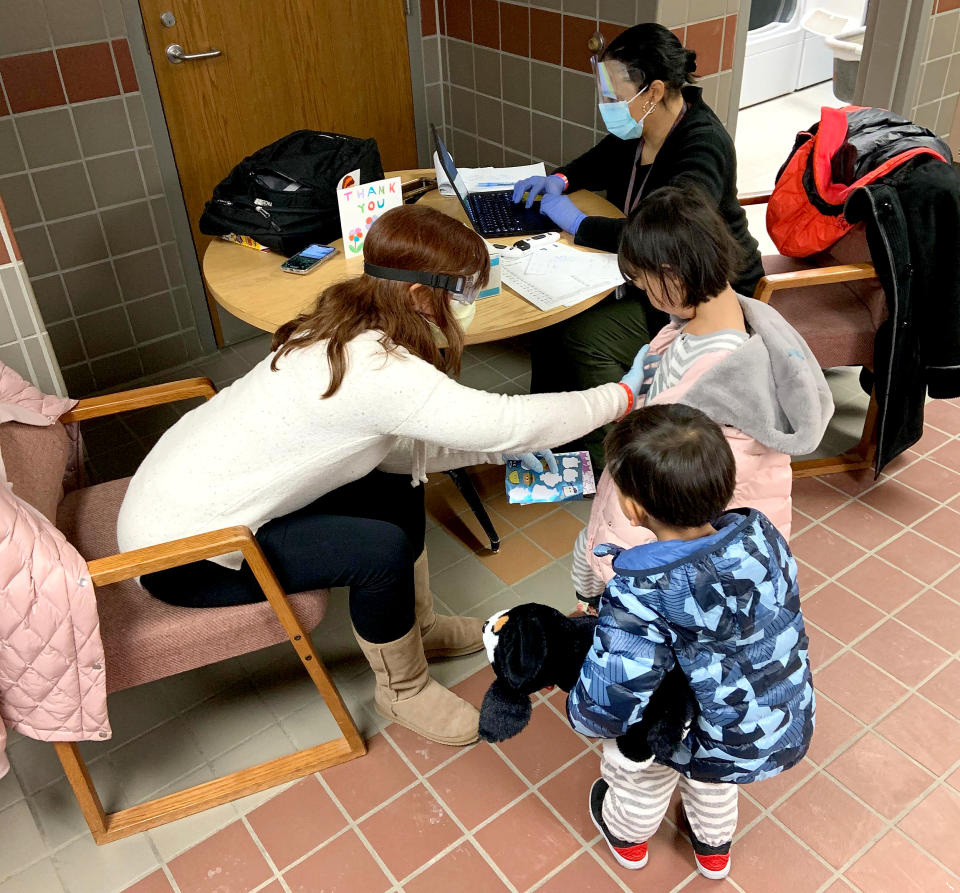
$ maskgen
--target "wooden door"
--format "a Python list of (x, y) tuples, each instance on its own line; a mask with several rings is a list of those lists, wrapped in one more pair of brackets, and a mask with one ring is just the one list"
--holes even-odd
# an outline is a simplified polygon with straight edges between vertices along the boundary
[[(177, 0), (140, 0), (145, 30), (199, 259), (210, 239), (196, 228), (204, 205), (215, 186), (244, 156), (292, 131), (305, 128), (376, 138), (385, 170), (417, 167), (417, 157), (404, 4), (403, 0)], [(188, 55), (218, 48), (220, 56), (171, 64), (165, 48), (178, 43)], [(207, 296), (218, 345), (222, 340), (216, 304)]]

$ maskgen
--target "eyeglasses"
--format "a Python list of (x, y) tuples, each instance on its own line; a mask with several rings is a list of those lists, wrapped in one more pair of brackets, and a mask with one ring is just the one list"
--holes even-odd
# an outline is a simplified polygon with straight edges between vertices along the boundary
[(463, 304), (470, 305), (474, 303), (480, 291), (481, 281), (480, 272), (469, 275), (455, 274), (433, 273), (392, 268), (371, 264), (364, 262), (364, 271), (367, 275), (386, 280), (416, 283), (449, 291), (454, 299)]

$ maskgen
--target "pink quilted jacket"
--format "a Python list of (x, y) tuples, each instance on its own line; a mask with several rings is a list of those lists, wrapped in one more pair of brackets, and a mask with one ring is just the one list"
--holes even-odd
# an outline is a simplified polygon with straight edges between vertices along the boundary
[[(48, 519), (13, 493), (0, 461), (0, 644), (0, 778), (10, 769), (4, 750), (7, 725), (27, 736), (46, 741), (68, 741), (110, 738), (111, 733), (107, 717), (104, 661), (95, 596), (85, 561)], [(11, 421), (37, 425), (51, 425), (77, 401), (47, 396), (22, 379), (14, 370), (0, 364), (0, 423)]]
[[(724, 426), (723, 430), (734, 456), (736, 464), (736, 486), (730, 506), (754, 508), (766, 515), (788, 541), (790, 536), (792, 516), (792, 475), (789, 456), (760, 444), (757, 440), (730, 426)], [(599, 480), (587, 528), (586, 557), (591, 569), (606, 583), (613, 577), (611, 559), (594, 556), (593, 547), (603, 543), (611, 543), (629, 548), (654, 541), (657, 537), (647, 528), (631, 526), (618, 504), (615, 485), (606, 470)], [(725, 350), (706, 354), (699, 358), (678, 384), (659, 393), (650, 403), (683, 403), (683, 395), (698, 378), (728, 355)], [(671, 324), (663, 328), (651, 342), (650, 354), (662, 354), (680, 332), (679, 326)]]

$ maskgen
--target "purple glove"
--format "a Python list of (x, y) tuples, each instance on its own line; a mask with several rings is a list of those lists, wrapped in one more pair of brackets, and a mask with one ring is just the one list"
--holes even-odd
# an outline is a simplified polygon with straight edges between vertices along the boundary
[(532, 176), (519, 181), (515, 184), (512, 199), (513, 203), (519, 203), (524, 193), (529, 193), (524, 207), (530, 208), (539, 195), (561, 195), (565, 187), (564, 180), (560, 177), (551, 174), (550, 176)]
[(568, 233), (575, 234), (580, 224), (587, 215), (578, 208), (569, 197), (561, 195), (553, 195), (547, 194), (541, 199), (540, 211)]

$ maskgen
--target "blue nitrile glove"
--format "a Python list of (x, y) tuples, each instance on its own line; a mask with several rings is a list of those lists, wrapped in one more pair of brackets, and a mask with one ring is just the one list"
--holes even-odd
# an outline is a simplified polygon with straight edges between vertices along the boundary
[(644, 362), (644, 377), (641, 389), (640, 394), (644, 395), (648, 392), (661, 359), (661, 355), (648, 353)]
[(569, 197), (562, 195), (548, 195), (542, 197), (540, 211), (568, 233), (575, 234), (580, 224), (587, 215), (578, 208)]
[(524, 193), (529, 193), (524, 207), (531, 208), (538, 195), (562, 195), (565, 186), (564, 181), (558, 176), (552, 175), (548, 176), (533, 176), (520, 180), (515, 184), (512, 199), (514, 203), (520, 202)]
[(520, 454), (503, 454), (504, 460), (515, 460), (520, 461), (522, 467), (528, 471), (537, 472), (542, 472), (543, 468), (541, 459), (545, 462), (549, 471), (554, 474), (558, 474), (558, 466), (555, 458), (551, 450), (546, 449)]
[(645, 344), (638, 352), (630, 369), (621, 379), (621, 383), (627, 386), (634, 393), (634, 406), (642, 394), (644, 385), (646, 360), (649, 350), (649, 344)]

